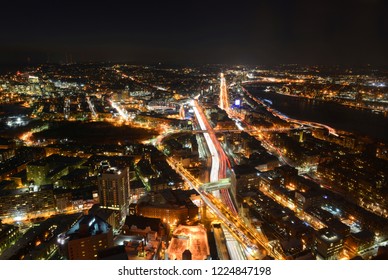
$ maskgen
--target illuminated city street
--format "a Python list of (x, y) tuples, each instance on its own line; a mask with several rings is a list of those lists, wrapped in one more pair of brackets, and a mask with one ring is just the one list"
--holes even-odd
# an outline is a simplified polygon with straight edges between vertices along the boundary
[[(56, 70), (39, 69), (25, 77), (18, 74), (14, 78), (36, 92), (27, 93), (37, 99), (19, 109), (31, 113), (5, 115), (4, 120), (6, 138), (1, 138), (1, 219), (8, 241), (1, 249), (3, 258), (76, 259), (104, 258), (93, 250), (72, 255), (63, 246), (71, 247), (77, 225), (59, 230), (56, 217), (69, 217), (69, 222), (85, 220), (102, 230), (92, 232), (103, 247), (112, 248), (112, 240), (122, 240), (129, 259), (222, 259), (243, 260), (266, 259), (349, 259), (359, 256), (368, 259), (379, 257), (388, 237), (383, 226), (388, 216), (384, 191), (386, 184), (386, 146), (384, 140), (377, 143), (374, 158), (362, 152), (370, 149), (371, 141), (329, 124), (310, 119), (300, 119), (279, 111), (268, 94), (285, 98), (291, 91), (289, 84), (284, 92), (270, 93), (283, 90), (283, 83), (293, 83), (297, 86), (312, 78), (257, 78), (258, 70), (218, 69), (201, 82), (207, 84), (206, 90), (188, 89), (186, 84), (172, 89), (182, 78), (174, 76), (177, 70), (162, 70), (116, 64), (98, 74), (122, 81), (123, 91), (99, 90), (61, 81), (51, 84), (39, 76), (56, 75)], [(61, 94), (38, 98), (41, 89), (34, 87), (38, 83), (50, 88), (68, 89), (73, 93), (64, 99)], [(194, 73), (205, 70), (201, 68), (189, 71), (185, 68), (184, 73), (194, 86), (198, 78)], [(131, 234), (140, 235), (147, 232), (149, 239), (132, 239)], [(86, 73), (95, 73), (99, 67), (90, 66)], [(118, 189), (109, 196), (107, 185)], [(162, 80), (156, 71), (166, 71)], [(135, 224), (150, 226), (135, 230)], [(24, 93), (12, 96), (18, 100)], [(377, 114), (370, 112), (370, 117), (375, 118)], [(356, 174), (357, 180), (353, 180), (351, 174)], [(370, 192), (374, 183), (376, 192)], [(269, 72), (276, 77), (278, 72)]]
[[(307, 68), (283, 66), (276, 68), (257, 66), (212, 65), (176, 67), (162, 65), (116, 64), (84, 64), (54, 65), (33, 66), (0, 77), (0, 216), (1, 222), (0, 259), (100, 259), (121, 258), (135, 260), (218, 259), (222, 260), (349, 259), (383, 259), (388, 238), (387, 225), (387, 114), (387, 78), (377, 70), (373, 79), (355, 67), (352, 73), (328, 68)], [(344, 117), (341, 122), (334, 121), (338, 116)], [(324, 71), (332, 73), (330, 77), (323, 75)]]
[(95, 2), (69, 1), (58, 3), (43, 1), (3, 1), (0, 20), (2, 28), (0, 51), (0, 267), (4, 275), (35, 279), (67, 278), (119, 279), (130, 278), (168, 280), (235, 279), (298, 279), (317, 278), (362, 280), (381, 277), (388, 273), (384, 260), (388, 260), (388, 108), (387, 22), (388, 0), (266, 1), (258, 0), (238, 3), (188, 1), (180, 3), (169, 1), (110, 1), (101, 5)]

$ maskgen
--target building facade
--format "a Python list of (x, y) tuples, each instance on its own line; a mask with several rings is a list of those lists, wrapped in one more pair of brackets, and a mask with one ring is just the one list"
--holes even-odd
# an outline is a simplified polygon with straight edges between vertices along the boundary
[(113, 247), (113, 231), (110, 225), (97, 216), (91, 215), (85, 215), (79, 219), (71, 229), (64, 234), (59, 235), (57, 242), (61, 245), (64, 255), (70, 260), (90, 260), (97, 259), (98, 251), (112, 247)]
[(109, 167), (108, 169), (104, 170), (98, 178), (98, 185), (100, 200), (100, 204), (101, 208), (105, 208), (120, 211), (120, 219), (124, 219), (128, 213), (129, 201), (130, 189), (130, 185), (129, 168), (125, 167), (120, 169), (115, 167)]

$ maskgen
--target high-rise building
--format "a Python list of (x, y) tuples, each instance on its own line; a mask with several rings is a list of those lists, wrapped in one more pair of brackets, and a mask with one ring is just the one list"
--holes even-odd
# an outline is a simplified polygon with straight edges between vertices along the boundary
[(120, 211), (120, 219), (123, 220), (128, 213), (129, 201), (130, 187), (129, 168), (125, 167), (120, 169), (115, 167), (109, 167), (108, 169), (104, 170), (98, 178), (98, 184), (100, 200), (100, 204), (101, 208), (105, 208)]
[(113, 247), (113, 234), (112, 227), (107, 223), (97, 216), (91, 215), (85, 215), (79, 219), (71, 229), (65, 233), (59, 235), (57, 241), (61, 246), (65, 255), (71, 260), (90, 260), (97, 259), (98, 251), (108, 248)]
[(316, 232), (314, 240), (313, 251), (318, 259), (333, 260), (338, 259), (339, 255), (343, 248), (344, 244), (344, 240), (342, 236), (335, 233), (327, 228), (324, 228)]

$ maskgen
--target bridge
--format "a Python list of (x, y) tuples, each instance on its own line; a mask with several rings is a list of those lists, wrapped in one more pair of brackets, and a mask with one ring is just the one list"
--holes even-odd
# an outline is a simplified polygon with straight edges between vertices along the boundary
[(224, 189), (228, 189), (231, 185), (231, 179), (229, 178), (225, 178), (214, 182), (205, 183), (201, 185), (200, 186), (199, 188), (209, 193), (210, 193), (217, 190)]
[[(246, 129), (242, 130), (236, 129), (214, 129), (214, 133), (236, 133), (247, 132), (251, 134), (253, 133), (264, 132), (282, 132), (301, 129), (304, 128), (300, 126), (298, 127), (292, 127), (272, 128), (267, 128), (259, 129), (261, 128), (253, 129)], [(178, 133), (188, 133), (197, 134), (206, 133), (209, 131), (205, 130), (196, 130), (180, 129), (173, 132)]]

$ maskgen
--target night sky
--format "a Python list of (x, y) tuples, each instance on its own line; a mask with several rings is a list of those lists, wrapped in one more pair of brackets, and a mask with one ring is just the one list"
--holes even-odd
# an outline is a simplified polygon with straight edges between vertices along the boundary
[(98, 2), (74, 1), (38, 1), (19, 2), (2, 0), (0, 18), (0, 64), (23, 63), (66, 62), (66, 58), (77, 62), (100, 61), (152, 63), (158, 62), (175, 63), (236, 63), (269, 64), (294, 63), (303, 64), (334, 64), (357, 65), (363, 64), (388, 65), (388, 0), (327, 0), (323, 1), (305, 0), (275, 0), (233, 1), (231, 5), (224, 1), (147, 1), (106, 1), (102, 4)]

